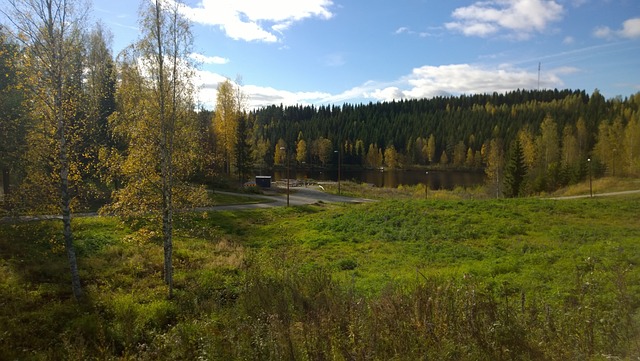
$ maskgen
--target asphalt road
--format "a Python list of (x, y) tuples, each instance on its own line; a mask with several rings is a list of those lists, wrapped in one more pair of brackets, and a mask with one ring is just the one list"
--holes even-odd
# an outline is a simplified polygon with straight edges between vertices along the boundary
[[(292, 206), (307, 205), (321, 202), (330, 203), (357, 203), (372, 202), (372, 200), (363, 198), (354, 198), (325, 193), (316, 186), (307, 187), (294, 187), (290, 188), (289, 204)], [(229, 192), (217, 191), (217, 193), (233, 195), (240, 195), (255, 198), (263, 201), (259, 203), (215, 206), (195, 208), (195, 211), (217, 211), (268, 208), (280, 206), (286, 206), (287, 202), (286, 189), (284, 194), (281, 188), (279, 192), (271, 192), (267, 191), (267, 195), (249, 194), (242, 194)], [(55, 219), (61, 219), (61, 215), (36, 215), (33, 216), (4, 217), (0, 218), (0, 223), (8, 223), (33, 221)], [(95, 212), (88, 213), (74, 213), (71, 217), (94, 217), (99, 215)]]
[[(326, 193), (318, 188), (318, 186), (310, 186), (308, 187), (294, 187), (290, 188), (289, 203), (292, 206), (307, 205), (321, 202), (328, 203), (358, 203), (371, 202), (374, 200), (363, 198), (355, 198), (342, 196)], [(285, 193), (275, 192), (271, 195), (261, 195), (241, 194), (244, 196), (264, 200), (265, 202), (261, 203), (217, 206), (195, 209), (200, 211), (211, 210), (235, 210), (261, 208), (266, 208), (280, 206), (286, 206), (287, 202), (286, 189)], [(215, 191), (218, 193), (224, 194), (237, 195), (237, 193)]]
[[(593, 193), (593, 197), (603, 197), (612, 196), (625, 195), (637, 193), (640, 193), (640, 190), (631, 190), (629, 191), (610, 192), (604, 193)], [(548, 198), (551, 199), (555, 199), (559, 200), (572, 199), (586, 198), (590, 198), (592, 196), (589, 194), (584, 194), (586, 195), (567, 196)]]
[[(358, 203), (373, 202), (374, 200), (363, 198), (355, 198), (342, 196), (326, 193), (318, 188), (318, 186), (312, 186), (308, 187), (292, 187), (288, 202), (292, 206), (307, 205), (321, 202), (330, 203)], [(195, 211), (213, 211), (236, 210), (266, 208), (281, 206), (286, 206), (287, 202), (286, 193), (274, 192), (270, 195), (240, 194), (243, 196), (256, 198), (265, 201), (259, 203), (215, 206), (209, 207), (196, 208)], [(61, 215), (39, 215), (34, 216), (4, 217), (0, 219), (0, 223), (7, 223), (54, 219), (61, 219)], [(623, 195), (640, 193), (640, 190), (625, 191), (602, 193), (594, 193), (593, 197), (599, 197)], [(547, 198), (559, 200), (583, 198), (592, 197), (588, 194), (583, 195)], [(73, 214), (73, 217), (93, 217), (98, 215), (93, 211), (92, 213), (79, 213)], [(222, 194), (238, 195), (238, 193), (216, 191)]]

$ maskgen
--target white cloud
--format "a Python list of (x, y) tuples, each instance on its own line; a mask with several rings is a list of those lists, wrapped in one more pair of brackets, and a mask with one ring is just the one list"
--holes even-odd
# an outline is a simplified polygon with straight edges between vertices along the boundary
[[(537, 87), (537, 72), (533, 72), (506, 66), (495, 68), (487, 68), (466, 64), (435, 66), (424, 66), (413, 70), (407, 81), (411, 88), (404, 92), (406, 96), (413, 98), (430, 97), (444, 94), (481, 93), (504, 92), (517, 89), (529, 89)], [(562, 82), (557, 78), (549, 74), (541, 81), (541, 85), (557, 85)]]
[(485, 37), (505, 31), (510, 35), (520, 39), (527, 39), (532, 33), (545, 31), (550, 23), (561, 20), (564, 11), (563, 6), (552, 0), (490, 0), (488, 1), (479, 1), (469, 6), (455, 9), (451, 16), (457, 20), (445, 24), (446, 28), (453, 31), (458, 31), (468, 36), (474, 36)]
[(571, 44), (575, 43), (575, 39), (571, 36), (566, 36), (563, 40), (563, 44), (567, 45), (571, 45)]
[[(430, 98), (436, 96), (446, 96), (464, 94), (487, 93), (497, 92), (501, 93), (518, 89), (536, 89), (538, 85), (538, 76), (537, 69), (529, 70), (516, 68), (510, 65), (504, 65), (497, 67), (485, 67), (467, 64), (454, 64), (438, 66), (425, 66), (413, 69), (411, 73), (395, 81), (386, 83), (367, 82), (360, 86), (351, 89), (341, 94), (324, 99), (333, 103), (348, 101), (355, 99), (381, 101), (387, 101), (411, 98)], [(564, 86), (560, 76), (575, 73), (578, 69), (567, 67), (546, 70), (540, 79), (540, 88), (556, 88)]]
[(640, 18), (632, 18), (623, 22), (622, 28), (618, 30), (614, 30), (606, 26), (603, 26), (595, 28), (593, 34), (596, 37), (606, 39), (622, 38), (631, 39), (636, 39), (640, 38)]
[(623, 29), (619, 32), (622, 37), (631, 39), (640, 38), (640, 18), (632, 18), (634, 19), (629, 19), (623, 22)]
[(419, 37), (424, 38), (429, 37), (436, 36), (435, 34), (430, 31), (437, 30), (439, 30), (439, 28), (429, 28), (429, 31), (415, 31), (408, 27), (402, 26), (395, 30), (394, 33), (396, 35), (404, 35), (402, 34), (411, 35), (416, 35)]
[(295, 104), (300, 104), (304, 105), (317, 103), (331, 95), (328, 93), (310, 91), (312, 92), (294, 92), (275, 89), (271, 87), (264, 87), (253, 85), (246, 85), (242, 87), (245, 94), (248, 96), (250, 105), (253, 108), (282, 103), (290, 105)]
[(311, 18), (330, 19), (333, 15), (329, 9), (333, 4), (331, 0), (273, 0), (269, 1), (259, 0), (203, 0), (195, 7), (185, 6), (181, 9), (188, 18), (197, 23), (216, 26), (220, 27), (228, 37), (237, 40), (271, 42), (277, 42), (280, 38), (275, 34), (280, 34), (296, 22)]
[(214, 64), (221, 65), (229, 63), (230, 59), (217, 56), (207, 56), (202, 54), (196, 53), (192, 53), (188, 56), (197, 62), (205, 64)]
[(331, 54), (325, 55), (323, 60), (323, 64), (328, 67), (338, 67), (342, 66), (346, 64), (345, 56), (341, 53), (333, 53)]
[[(255, 85), (242, 85), (243, 92), (248, 96), (250, 109), (275, 104), (293, 105), (298, 104), (339, 104), (347, 102), (354, 103), (373, 101), (387, 101), (412, 98), (430, 98), (436, 96), (444, 96), (464, 94), (489, 93), (497, 92), (502, 93), (518, 89), (535, 89), (539, 86), (537, 69), (522, 69), (507, 65), (492, 67), (485, 67), (468, 64), (453, 64), (437, 66), (424, 66), (413, 69), (411, 73), (391, 82), (382, 82), (370, 81), (337, 94), (315, 91), (290, 91)], [(227, 79), (223, 76), (207, 71), (198, 72), (200, 85), (199, 100), (206, 108), (214, 109), (218, 84)], [(561, 76), (576, 73), (577, 69), (569, 67), (546, 69), (540, 79), (540, 88), (563, 88)]]
[(604, 26), (594, 28), (593, 35), (598, 38), (602, 38), (606, 39), (615, 37), (614, 36), (614, 31), (610, 29), (611, 28)]
[[(311, 104), (318, 103), (332, 95), (321, 92), (295, 92), (254, 85), (242, 85), (242, 90), (248, 98), (248, 107), (252, 109), (275, 104), (283, 104), (287, 105), (302, 104)], [(198, 88), (198, 102), (207, 109), (214, 109), (216, 102), (218, 85), (229, 78), (209, 71), (197, 71), (196, 84)]]
[(368, 97), (375, 99), (379, 101), (391, 101), (397, 99), (402, 99), (406, 97), (403, 93), (399, 88), (394, 86), (390, 86), (383, 89), (376, 89), (372, 92), (363, 94)]
[[(368, 82), (339, 95), (329, 98), (333, 102), (354, 99), (366, 99), (378, 101), (386, 101), (410, 98), (430, 98), (436, 96), (444, 96), (464, 94), (489, 93), (497, 92), (501, 93), (518, 89), (536, 89), (538, 85), (538, 77), (537, 68), (528, 70), (516, 68), (510, 65), (504, 65), (497, 67), (485, 67), (467, 64), (454, 64), (438, 66), (424, 66), (414, 69), (411, 73), (393, 82), (387, 83)], [(540, 88), (558, 88), (563, 86), (561, 75), (573, 74), (579, 70), (569, 67), (547, 69), (540, 78)]]

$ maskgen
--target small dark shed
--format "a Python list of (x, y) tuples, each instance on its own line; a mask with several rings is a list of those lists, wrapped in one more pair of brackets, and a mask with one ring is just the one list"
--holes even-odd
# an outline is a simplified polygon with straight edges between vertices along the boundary
[(255, 182), (257, 186), (264, 188), (270, 188), (271, 186), (271, 181), (272, 177), (270, 176), (256, 176), (255, 178)]

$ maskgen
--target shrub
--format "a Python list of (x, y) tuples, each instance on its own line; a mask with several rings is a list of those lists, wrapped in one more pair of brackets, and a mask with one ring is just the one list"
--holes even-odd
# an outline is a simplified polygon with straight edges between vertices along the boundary
[(338, 262), (338, 268), (341, 270), (353, 270), (357, 267), (357, 263), (354, 260), (350, 259), (343, 259)]

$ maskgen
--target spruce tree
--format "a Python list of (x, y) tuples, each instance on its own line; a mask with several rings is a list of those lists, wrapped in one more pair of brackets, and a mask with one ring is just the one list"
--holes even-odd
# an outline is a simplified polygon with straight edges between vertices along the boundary
[(504, 180), (504, 193), (506, 197), (517, 197), (523, 194), (524, 179), (527, 172), (527, 166), (525, 162), (524, 151), (518, 139), (516, 139), (513, 143), (511, 148), (510, 155), (505, 171)]
[(251, 170), (252, 159), (251, 154), (251, 145), (248, 138), (249, 130), (248, 120), (245, 113), (239, 115), (237, 121), (236, 136), (237, 141), (235, 145), (235, 155), (237, 171), (240, 183), (246, 181), (247, 177)]

